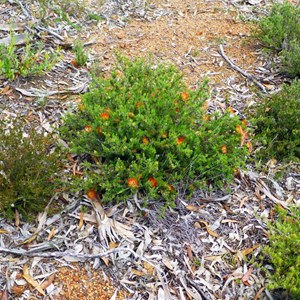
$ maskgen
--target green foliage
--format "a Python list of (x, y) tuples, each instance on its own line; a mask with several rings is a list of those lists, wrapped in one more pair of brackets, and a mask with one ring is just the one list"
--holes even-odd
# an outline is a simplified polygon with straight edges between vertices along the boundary
[(73, 48), (75, 55), (75, 61), (76, 65), (80, 66), (84, 66), (86, 63), (88, 59), (88, 57), (84, 50), (84, 48), (82, 42), (78, 40), (77, 39), (74, 43), (74, 47)]
[(11, 40), (8, 46), (0, 45), (0, 74), (6, 78), (13, 80), (16, 75), (20, 75), (24, 77), (34, 75), (41, 75), (42, 72), (50, 70), (55, 64), (58, 60), (58, 55), (55, 53), (51, 53), (47, 51), (43, 50), (44, 46), (41, 42), (34, 45), (27, 39), (26, 44), (24, 48), (20, 54), (17, 53), (17, 48), (15, 42), (15, 38), (13, 34), (11, 34)]
[(57, 179), (57, 173), (60, 169), (58, 153), (50, 151), (53, 140), (35, 132), (34, 129), (30, 129), (26, 135), (23, 134), (24, 123), (20, 121), (16, 121), (11, 124), (2, 121), (0, 124), (0, 213), (10, 218), (14, 216), (15, 209), (26, 218), (30, 219), (35, 216), (37, 212), (43, 211), (49, 200), (49, 198), (55, 194), (55, 190), (59, 185)]
[[(94, 14), (94, 10), (89, 8), (83, 0), (62, 0), (64, 1), (56, 0), (30, 0), (34, 3), (39, 2), (39, 8), (32, 11), (35, 18), (37, 19), (41, 19), (44, 23), (49, 24), (53, 24), (53, 15), (57, 16), (54, 20), (56, 22), (64, 22), (71, 26), (77, 30), (81, 30), (81, 22), (84, 20), (94, 20), (98, 19), (96, 14)], [(103, 4), (101, 0), (97, 0), (94, 4), (99, 6)], [(78, 20), (81, 19), (81, 21)]]
[(176, 186), (184, 187), (192, 192), (196, 187), (222, 187), (225, 182), (230, 182), (234, 176), (234, 169), (243, 166), (247, 150), (239, 145), (241, 137), (236, 131), (236, 126), (241, 123), (236, 117), (232, 117), (229, 112), (223, 115), (207, 115), (204, 104), (208, 97), (207, 82), (195, 90), (190, 90), (186, 87), (178, 70), (171, 66), (161, 65), (154, 67), (146, 60), (136, 60), (132, 62), (124, 58), (120, 58), (119, 63), (109, 78), (95, 78), (89, 93), (85, 94), (78, 108), (78, 112), (65, 118), (65, 124), (61, 130), (63, 137), (69, 142), (73, 152), (79, 154), (89, 154), (89, 159), (82, 164), (84, 176), (76, 181), (77, 186), (86, 190), (93, 189), (102, 194), (104, 201), (116, 201), (125, 200), (138, 191), (145, 198), (157, 199), (162, 198), (170, 204), (176, 195)]
[(282, 72), (291, 77), (296, 77), (300, 75), (300, 6), (295, 6), (289, 2), (285, 2), (283, 3), (278, 3), (273, 6), (270, 14), (259, 21), (255, 36), (258, 37), (265, 47), (274, 51), (280, 55), (282, 62)]
[(300, 81), (295, 81), (290, 85), (284, 85), (280, 92), (265, 99), (263, 103), (256, 108), (252, 122), (255, 127), (255, 139), (258, 144), (262, 146), (261, 150), (257, 153), (258, 157), (262, 158), (266, 160), (272, 157), (281, 160), (298, 160), (300, 157)]
[(269, 273), (270, 281), (269, 288), (272, 289), (282, 288), (288, 291), (293, 299), (300, 299), (300, 207), (292, 207), (289, 215), (286, 210), (278, 208), (279, 215), (278, 219), (273, 223), (269, 224), (269, 236), (270, 244), (264, 248), (264, 254), (268, 255), (275, 269), (274, 273)]

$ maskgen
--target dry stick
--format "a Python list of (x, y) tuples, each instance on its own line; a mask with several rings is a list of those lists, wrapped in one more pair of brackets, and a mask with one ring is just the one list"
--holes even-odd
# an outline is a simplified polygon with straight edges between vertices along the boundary
[(229, 65), (230, 67), (241, 74), (245, 77), (247, 78), (255, 84), (265, 93), (267, 93), (267, 91), (265, 87), (254, 77), (256, 76), (251, 75), (244, 71), (233, 63), (231, 59), (227, 57), (225, 53), (224, 52), (223, 46), (221, 43), (219, 46), (220, 50), (219, 52), (224, 59)]
[(18, 2), (23, 12), (28, 18), (33, 19), (27, 7), (26, 6), (27, 6), (25, 2), (25, 5), (22, 3), (22, 0), (19, 0)]

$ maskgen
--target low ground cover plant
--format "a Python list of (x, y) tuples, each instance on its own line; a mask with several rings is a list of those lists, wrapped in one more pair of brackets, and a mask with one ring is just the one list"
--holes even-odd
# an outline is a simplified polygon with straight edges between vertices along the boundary
[(55, 193), (55, 189), (59, 187), (58, 174), (61, 169), (60, 162), (60, 154), (56, 151), (51, 151), (52, 139), (41, 134), (36, 133), (33, 129), (29, 129), (25, 135), (24, 130), (24, 123), (20, 121), (10, 122), (0, 121), (0, 214), (10, 218), (14, 217), (16, 210), (25, 218), (29, 220), (35, 217), (37, 213), (43, 211), (47, 205), (50, 199)]
[(52, 52), (44, 50), (44, 44), (41, 42), (35, 44), (31, 43), (29, 39), (27, 39), (26, 44), (21, 51), (17, 51), (17, 47), (15, 42), (15, 38), (13, 34), (10, 35), (11, 39), (9, 45), (0, 44), (0, 76), (3, 76), (8, 79), (12, 80), (19, 75), (24, 77), (41, 75), (45, 71), (49, 71), (58, 62), (59, 58), (59, 50)]
[(278, 208), (279, 217), (274, 223), (269, 223), (269, 238), (270, 242), (268, 246), (265, 247), (263, 252), (268, 256), (274, 268), (273, 272), (268, 274), (270, 279), (269, 288), (272, 289), (284, 289), (288, 291), (291, 297), (290, 299), (300, 299), (300, 218), (300, 207), (292, 207), (290, 213), (281, 208)]
[(84, 176), (77, 179), (76, 185), (93, 195), (100, 193), (104, 201), (117, 201), (126, 200), (136, 192), (140, 193), (145, 198), (155, 199), (160, 198), (172, 202), (178, 186), (194, 189), (196, 187), (206, 188), (211, 186), (219, 187), (233, 179), (236, 168), (243, 166), (247, 150), (245, 146), (241, 146), (241, 130), (243, 125), (239, 119), (228, 112), (223, 115), (215, 114), (209, 115), (205, 108), (208, 92), (206, 82), (195, 90), (189, 90), (184, 83), (180, 72), (173, 66), (161, 65), (153, 67), (151, 63), (144, 60), (131, 61), (125, 58), (119, 58), (119, 64), (108, 78), (100, 77), (95, 79), (89, 93), (85, 94), (75, 113), (66, 116), (64, 125), (61, 129), (62, 136), (69, 142), (72, 152), (79, 154), (88, 154), (88, 158), (82, 165)]
[(84, 49), (84, 47), (83, 43), (79, 40), (75, 40), (74, 44), (73, 49), (75, 56), (74, 65), (77, 66), (82, 66), (86, 65), (86, 64), (88, 60), (88, 56)]
[(263, 46), (279, 54), (281, 58), (282, 64), (281, 71), (291, 77), (299, 77), (300, 73), (300, 5), (296, 6), (287, 1), (286, 2), (274, 4), (269, 15), (261, 19), (258, 23), (255, 32), (255, 36), (262, 42)]
[(300, 158), (300, 80), (295, 80), (290, 85), (285, 84), (279, 93), (269, 96), (258, 106), (253, 114), (254, 118), (252, 122), (255, 127), (255, 139), (260, 150), (257, 152), (257, 156), (263, 160), (267, 160), (271, 158), (275, 158), (278, 160), (287, 161), (291, 160), (298, 161)]

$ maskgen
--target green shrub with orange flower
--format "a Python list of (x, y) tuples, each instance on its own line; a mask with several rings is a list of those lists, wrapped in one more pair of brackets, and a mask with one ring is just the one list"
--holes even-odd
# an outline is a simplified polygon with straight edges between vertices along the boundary
[[(77, 186), (91, 192), (96, 191), (106, 201), (119, 201), (128, 199), (137, 192), (144, 199), (163, 199), (169, 203), (175, 198), (178, 190), (189, 191), (198, 188), (218, 188), (234, 179), (234, 170), (243, 166), (248, 151), (243, 139), (245, 132), (245, 125), (228, 111), (224, 114), (214, 114), (208, 115), (206, 102), (209, 96), (206, 80), (198, 89), (189, 89), (184, 83), (181, 73), (173, 66), (164, 65), (152, 66), (151, 62), (144, 60), (131, 61), (121, 57), (117, 66), (108, 78), (95, 78), (89, 92), (83, 96), (76, 112), (66, 116), (64, 125), (61, 130), (62, 135), (69, 144), (73, 153), (80, 155), (85, 154), (85, 161), (81, 164), (83, 175), (76, 180)], [(236, 129), (241, 125), (242, 133)]]

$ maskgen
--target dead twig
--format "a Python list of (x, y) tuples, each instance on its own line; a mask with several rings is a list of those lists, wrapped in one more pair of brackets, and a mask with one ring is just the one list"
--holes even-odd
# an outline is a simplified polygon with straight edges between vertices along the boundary
[(249, 74), (234, 64), (231, 59), (227, 57), (224, 51), (223, 46), (221, 43), (219, 46), (220, 50), (219, 52), (223, 58), (229, 65), (231, 68), (238, 72), (251, 81), (255, 84), (265, 93), (267, 93), (267, 91), (265, 87), (255, 78), (255, 76)]

